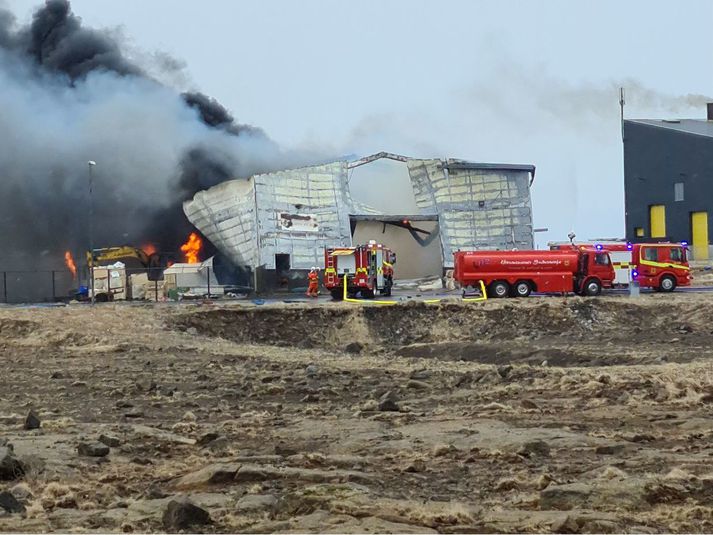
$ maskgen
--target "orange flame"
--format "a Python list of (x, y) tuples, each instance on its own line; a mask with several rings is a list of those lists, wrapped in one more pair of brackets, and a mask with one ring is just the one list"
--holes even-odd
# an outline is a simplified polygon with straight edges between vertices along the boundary
[(156, 253), (157, 249), (155, 245), (150, 243), (148, 243), (143, 245), (142, 244), (141, 248), (146, 255), (150, 256)]
[(191, 233), (186, 243), (182, 245), (180, 249), (184, 254), (186, 262), (190, 264), (197, 263), (199, 262), (199, 255), (202, 245), (202, 241), (199, 236), (195, 233)]
[(65, 263), (67, 267), (71, 272), (74, 279), (76, 279), (77, 275), (77, 270), (76, 265), (70, 251), (66, 251), (64, 255), (65, 261)]

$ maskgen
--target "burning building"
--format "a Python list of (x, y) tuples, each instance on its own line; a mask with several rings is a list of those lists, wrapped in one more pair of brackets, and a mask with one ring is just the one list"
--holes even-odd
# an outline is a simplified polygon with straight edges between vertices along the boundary
[[(420, 159), (385, 153), (379, 153), (362, 159), (337, 161), (295, 169), (253, 175), (246, 179), (231, 180), (200, 192), (184, 204), (184, 211), (190, 222), (236, 265), (247, 267), (258, 274), (261, 288), (276, 283), (282, 275), (322, 265), (324, 247), (346, 246), (372, 239), (388, 244), (397, 254), (399, 265), (397, 276), (412, 278), (443, 274), (443, 269), (453, 267), (453, 251), (480, 249), (525, 249), (534, 247), (530, 190), (536, 172), (533, 165), (477, 163), (453, 159)], [(395, 160), (406, 166), (410, 187), (384, 187), (391, 197), (407, 198), (412, 209), (407, 213), (393, 211), (388, 200), (379, 206), (363, 202), (354, 193), (352, 172), (357, 168), (383, 158)], [(382, 183), (389, 185), (390, 176), (383, 176)]]

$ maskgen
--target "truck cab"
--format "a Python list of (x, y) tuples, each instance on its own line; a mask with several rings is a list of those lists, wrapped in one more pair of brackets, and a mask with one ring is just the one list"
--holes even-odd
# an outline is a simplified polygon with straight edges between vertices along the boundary
[(687, 252), (684, 246), (670, 243), (662, 244), (651, 243), (649, 244), (634, 244), (633, 249), (633, 260), (636, 268), (632, 273), (632, 279), (639, 282), (640, 286), (648, 286), (662, 292), (672, 292), (678, 286), (689, 286), (691, 282), (690, 270), (687, 257)]
[(584, 249), (580, 251), (578, 271), (576, 275), (575, 288), (576, 292), (582, 295), (598, 295), (602, 287), (611, 289), (615, 275), (614, 268), (610, 256), (608, 252), (595, 249)]

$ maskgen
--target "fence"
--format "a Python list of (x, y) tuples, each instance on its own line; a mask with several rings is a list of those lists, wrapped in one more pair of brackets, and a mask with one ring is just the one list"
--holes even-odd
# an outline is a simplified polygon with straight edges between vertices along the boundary
[(72, 285), (73, 278), (72, 274), (65, 270), (28, 271), (7, 270), (9, 271), (0, 271), (0, 303), (47, 302), (57, 301), (61, 296), (67, 294)]
[[(166, 269), (122, 268), (107, 266), (97, 266), (94, 270), (94, 294), (97, 301), (122, 301), (126, 300), (175, 301), (185, 299), (209, 297), (214, 298), (233, 298), (252, 292), (249, 281), (234, 275), (222, 276), (220, 282), (211, 266), (201, 266), (197, 264), (196, 267), (177, 266)], [(0, 270), (0, 303), (10, 304), (29, 303), (42, 303), (90, 299), (90, 272), (86, 267), (75, 277), (67, 270), (50, 270), (42, 271)]]

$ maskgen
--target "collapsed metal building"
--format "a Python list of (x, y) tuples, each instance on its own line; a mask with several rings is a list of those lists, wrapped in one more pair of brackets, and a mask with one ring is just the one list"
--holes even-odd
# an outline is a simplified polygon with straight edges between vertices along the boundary
[[(495, 249), (533, 249), (533, 233), (530, 189), (536, 172), (533, 165), (477, 163), (453, 159), (417, 159), (386, 153), (379, 153), (359, 160), (345, 160), (251, 176), (246, 179), (231, 180), (196, 194), (193, 199), (184, 203), (184, 211), (190, 222), (235, 264), (257, 272), (285, 273), (322, 265), (324, 247), (347, 246), (372, 239), (390, 246), (397, 254), (399, 267), (397, 277), (408, 278), (443, 274), (443, 269), (453, 267), (453, 252), (460, 250)], [(400, 162), (407, 167), (409, 186), (392, 187), (389, 176), (380, 177), (380, 188), (389, 192), (384, 203), (366, 203), (353, 194), (349, 183), (356, 168), (384, 158)], [(388, 197), (411, 199), (409, 213), (394, 211)], [(261, 277), (262, 285), (271, 284), (269, 278)]]

